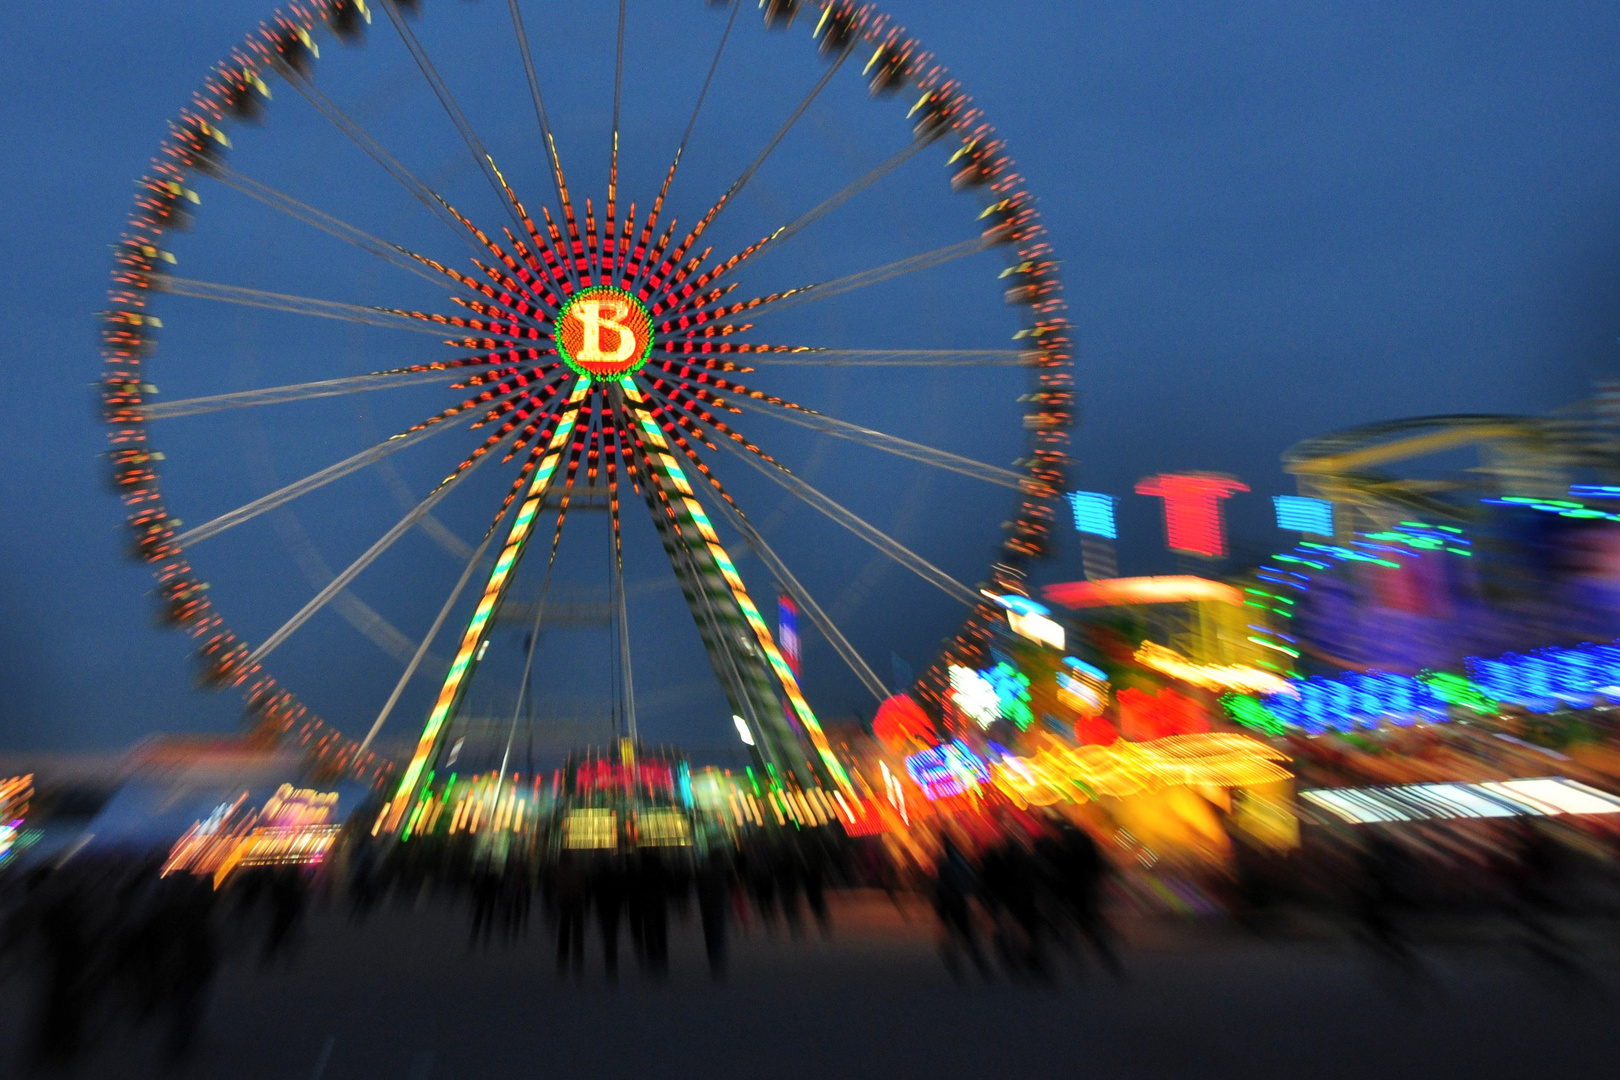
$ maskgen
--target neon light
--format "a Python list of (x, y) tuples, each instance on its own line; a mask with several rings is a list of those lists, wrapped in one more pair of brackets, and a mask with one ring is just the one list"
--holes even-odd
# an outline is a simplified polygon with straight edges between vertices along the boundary
[(626, 291), (610, 286), (597, 286), (584, 289), (570, 297), (557, 314), (555, 340), (559, 353), (570, 368), (591, 380), (606, 382), (622, 379), (643, 366), (650, 355), (653, 341), (651, 317), (642, 302)]
[(1176, 679), (1210, 690), (1234, 690), (1243, 693), (1295, 693), (1287, 680), (1247, 665), (1225, 665), (1197, 663), (1177, 651), (1150, 641), (1144, 641), (1133, 658), (1144, 666)]
[(1084, 674), (1106, 683), (1108, 678), (1105, 672), (1100, 669), (1073, 656), (1067, 656), (1062, 659), (1064, 664)]
[(1288, 756), (1244, 733), (1204, 733), (1169, 736), (1142, 742), (1117, 741), (1110, 746), (1093, 745), (1047, 749), (1025, 758), (1006, 756), (991, 766), (996, 787), (1019, 804), (1048, 805), (1059, 802), (1083, 802), (1098, 796), (1127, 797), (1175, 786), (1247, 787), (1289, 779)]
[(958, 740), (911, 755), (905, 759), (907, 772), (923, 790), (925, 796), (931, 801), (941, 798), (959, 796), (990, 781), (991, 773), (984, 761)]
[(1242, 593), (1234, 586), (1191, 575), (1169, 575), (1154, 577), (1122, 578), (1054, 584), (1043, 588), (1044, 598), (1072, 609), (1166, 603), (1217, 601), (1238, 606), (1242, 605)]
[(779, 595), (778, 612), (778, 640), (783, 654), (794, 674), (798, 676), (801, 670), (801, 644), (797, 627), (797, 607), (788, 595)]
[(1620, 799), (1573, 780), (1553, 776), (1484, 783), (1431, 783), (1372, 788), (1342, 788), (1302, 791), (1302, 800), (1351, 824), (1375, 824), (1408, 820), (1542, 816), (1620, 813)]
[(1072, 507), (1076, 532), (1115, 540), (1117, 535), (1113, 496), (1096, 492), (1074, 491), (1066, 495)]
[[(784, 693), (811, 741), (829, 775), (853, 795), (854, 789), (846, 771), (835, 755), (816, 716), (805, 698), (792, 671), (783, 657), (723, 547), (716, 541), (707, 541), (706, 546), (719, 567), (732, 595), (782, 686)], [(646, 409), (633, 409), (639, 425), (658, 446), (668, 446)], [(661, 466), (674, 461), (665, 455), (649, 455), (649, 459)], [(674, 477), (667, 477), (673, 485)]]
[[(396, 791), (390, 827), (395, 827), (408, 808), (409, 799), (435, 748), (438, 736), (481, 641), (485, 626), (504, 592), (510, 573), (531, 533), (533, 523), (561, 455), (551, 454), (543, 461), (531, 483), (477, 607), (423, 730), (417, 747)], [(563, 413), (550, 445), (553, 449), (564, 443), (578, 421), (578, 409)], [(579, 400), (590, 385), (589, 378), (580, 378), (570, 398), (570, 402)]]
[(958, 665), (951, 665), (948, 670), (952, 700), (963, 714), (973, 720), (982, 728), (987, 728), (1001, 716), (1000, 699), (993, 684), (977, 671)]
[(1282, 530), (1303, 532), (1324, 536), (1334, 536), (1333, 517), (1333, 504), (1327, 500), (1297, 496), (1274, 496), (1277, 527)]
[(1249, 491), (1248, 486), (1233, 478), (1210, 474), (1161, 474), (1141, 480), (1135, 489), (1138, 494), (1164, 499), (1167, 545), (1171, 550), (1214, 558), (1224, 556), (1226, 551), (1221, 501), (1235, 493)]
[(994, 688), (999, 716), (1010, 721), (1020, 730), (1026, 729), (1033, 720), (1033, 714), (1030, 708), (1029, 678), (1004, 660), (980, 675)]
[(1238, 694), (1226, 694), (1219, 700), (1233, 722), (1274, 736), (1283, 734), (1285, 729), (1282, 720), (1258, 700), (1249, 696)]

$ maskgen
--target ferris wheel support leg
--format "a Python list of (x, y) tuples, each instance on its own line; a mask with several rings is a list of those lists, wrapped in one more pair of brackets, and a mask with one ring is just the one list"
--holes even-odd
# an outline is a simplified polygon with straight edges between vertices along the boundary
[[(699, 565), (712, 566), (719, 577), (746, 630), (737, 634), (738, 646), (746, 646), (753, 667), (773, 673), (814, 753), (808, 762), (815, 772), (841, 787), (853, 790), (849, 777), (830, 746), (817, 718), (802, 694), (798, 683), (702, 508), (693, 495), (692, 486), (672, 455), (649, 450), (645, 455), (658, 488), (674, 515), (674, 522)], [(629, 410), (641, 436), (656, 450), (668, 450), (668, 444), (633, 383), (626, 379), (622, 384), (632, 400)], [(758, 731), (787, 729), (786, 717), (777, 723), (774, 713), (769, 721), (761, 719)], [(790, 735), (789, 744), (799, 742), (796, 734)]]
[(395, 791), (386, 819), (389, 830), (397, 828), (422, 782), (429, 763), (437, 754), (447, 722), (460, 702), (477, 662), (476, 655), (504, 598), (568, 443), (579, 418), (579, 403), (589, 388), (589, 379), (582, 377), (569, 397), (569, 407), (560, 420), (504, 544), (419, 739), (418, 745)]

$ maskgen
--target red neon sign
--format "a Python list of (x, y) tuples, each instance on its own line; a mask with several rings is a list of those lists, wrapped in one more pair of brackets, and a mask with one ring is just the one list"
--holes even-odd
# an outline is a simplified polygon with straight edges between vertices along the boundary
[(1209, 473), (1163, 474), (1142, 479), (1135, 488), (1138, 494), (1164, 499), (1167, 545), (1171, 550), (1214, 558), (1224, 556), (1227, 551), (1221, 502), (1233, 493), (1250, 491), (1248, 486), (1233, 478)]
[(609, 286), (596, 286), (579, 292), (569, 299), (556, 318), (555, 341), (560, 355), (573, 369), (600, 381), (610, 381), (635, 371), (646, 362), (652, 343), (651, 321), (645, 306), (636, 298), (623, 290)]

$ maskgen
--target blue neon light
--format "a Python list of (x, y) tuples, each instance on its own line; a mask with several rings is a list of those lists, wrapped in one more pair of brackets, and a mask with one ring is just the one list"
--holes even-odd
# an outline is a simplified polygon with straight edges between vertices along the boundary
[(1101, 493), (1076, 491), (1066, 494), (1072, 506), (1076, 531), (1109, 539), (1117, 539), (1113, 496)]
[(1275, 506), (1277, 527), (1282, 530), (1303, 532), (1324, 536), (1333, 536), (1333, 505), (1330, 501), (1299, 496), (1275, 496), (1273, 500)]
[(1108, 682), (1108, 676), (1100, 669), (1076, 657), (1067, 656), (1062, 659), (1064, 664), (1090, 675), (1103, 682)]
[[(1383, 719), (1402, 725), (1421, 719), (1439, 722), (1446, 719), (1446, 701), (1424, 679), (1384, 672), (1353, 673), (1333, 679), (1315, 677), (1293, 683), (1298, 696), (1279, 694), (1261, 697), (1262, 704), (1287, 725), (1313, 733), (1377, 726)], [(1465, 662), (1469, 678), (1487, 698), (1518, 705), (1535, 712), (1549, 712), (1561, 707), (1591, 707), (1600, 696), (1620, 700), (1620, 646), (1610, 644), (1546, 650), (1525, 654), (1508, 653), (1496, 658), (1470, 657)]]
[(909, 756), (906, 760), (906, 768), (911, 777), (923, 790), (926, 797), (931, 800), (959, 795), (990, 781), (988, 766), (959, 739)]

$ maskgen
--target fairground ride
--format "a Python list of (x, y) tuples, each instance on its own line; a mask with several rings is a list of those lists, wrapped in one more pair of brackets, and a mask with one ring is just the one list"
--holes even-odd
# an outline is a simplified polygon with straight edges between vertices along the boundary
[[(1572, 478), (1587, 471), (1611, 478), (1620, 470), (1620, 437), (1613, 390), (1601, 390), (1593, 399), (1544, 416), (1473, 414), (1415, 417), (1365, 424), (1305, 440), (1289, 448), (1282, 457), (1285, 470), (1296, 477), (1301, 495), (1329, 500), (1335, 507), (1335, 525), (1342, 539), (1358, 531), (1385, 532), (1406, 517), (1453, 519), (1477, 506), (1479, 497), (1566, 497)], [(1451, 453), (1477, 450), (1478, 462), (1464, 476), (1418, 477), (1402, 475), (1391, 467)]]
[[(759, 474), (971, 610), (965, 634), (989, 611), (985, 597), (789, 469), (737, 416), (767, 417), (1017, 492), (989, 581), (993, 594), (1020, 591), (1024, 564), (1043, 554), (1062, 480), (1072, 406), (1070, 344), (1055, 260), (1034, 204), (995, 130), (935, 58), (875, 7), (842, 0), (655, 4), (658, 34), (639, 34), (623, 0), (604, 53), (582, 54), (591, 35), (535, 4), (421, 6), (399, 0), (299, 0), (269, 17), (210, 73), (160, 145), (119, 243), (105, 323), (103, 399), (114, 473), (139, 555), (153, 566), (163, 619), (195, 637), (205, 683), (244, 694), (254, 737), (304, 745), (324, 768), (387, 782), (396, 821), (433, 773), (525, 557), (538, 539), (541, 584), (523, 670), (527, 683), (569, 509), (602, 508), (610, 519), (612, 671), (619, 738), (638, 738), (624, 570), (623, 499), (642, 500), (754, 764), (819, 788), (850, 783), (731, 554), (739, 541), (878, 699), (889, 692), (768, 541), (723, 473)], [(388, 467), (403, 450), (444, 478), (272, 630), (253, 640), (232, 631), (223, 613), (247, 586), (222, 558), (209, 592), (194, 550), (363, 470)], [(345, 734), (300, 701), (269, 669), (273, 654), (329, 605), (351, 623), (402, 635), (347, 591), (376, 563), (396, 582), (424, 573), (422, 558), (384, 557), (413, 530), (460, 552), (461, 574), (406, 654), (391, 692)], [(207, 414), (267, 410), (317, 448), (330, 413), (292, 414), (365, 393), (369, 402), (432, 401), (382, 440), (234, 507), (183, 526), (160, 488), (156, 442), (196, 445), (183, 429)], [(1015, 469), (838, 418), (806, 405), (836, 374), (874, 370), (890, 400), (916, 400), (956, 371), (1021, 403), (1031, 444)], [(793, 213), (762, 197), (776, 224), (733, 240), (721, 223), (759, 214), (735, 209), (776, 150), (800, 148), (794, 126), (850, 81), (907, 119), (880, 163)], [(837, 249), (837, 274), (795, 260), (800, 233), (858, 210), (861, 196), (922, 154), (944, 162), (950, 189), (976, 201), (949, 242), (894, 259), (910, 237), (871, 227)], [(995, 251), (1006, 267), (988, 295), (1013, 307), (1001, 348), (947, 348), (927, 303), (965, 281), (996, 282), (979, 255)], [(275, 319), (277, 357), (324, 356), (297, 369), (311, 378), (258, 388), (220, 386), (223, 356), (242, 327), (207, 312)], [(396, 771), (371, 745), (448, 624), (461, 625), (410, 758)], [(668, 121), (657, 176), (639, 205), (621, 192), (621, 131), (639, 106)], [(171, 444), (171, 465), (198, 474), (187, 499), (231, 490), (227, 455), (189, 460)], [(291, 280), (242, 282), (249, 255), (274, 270), (283, 251), (319, 251)], [(789, 308), (880, 296), (883, 319), (846, 302), (834, 319), (772, 321)], [(600, 199), (580, 196), (569, 175), (599, 149), (607, 180)], [(307, 180), (316, 142), (348, 155), (338, 183)], [(469, 505), (469, 477), (492, 462), (510, 472), (482, 506)], [(354, 342), (381, 337), (392, 363), (356, 372)], [(418, 167), (429, 131), (456, 154), (438, 174)], [(608, 121), (589, 148), (557, 136), (583, 116)], [(224, 212), (182, 243), (172, 237), (217, 198)], [(794, 69), (785, 43), (800, 37), (823, 68)], [(745, 107), (767, 119), (753, 138), (722, 115)], [(166, 395), (157, 397), (151, 359), (161, 326)], [(713, 189), (686, 202), (689, 226), (676, 228), (674, 208), (698, 180)], [(578, 100), (588, 77), (612, 71), (611, 89)], [(809, 187), (826, 179), (825, 162), (794, 162)], [(748, 91), (709, 92), (744, 64)], [(372, 212), (385, 197), (412, 209), (415, 220)], [(217, 279), (182, 276), (170, 247)], [(375, 120), (400, 100), (413, 103), (408, 119)], [(476, 544), (460, 543), (445, 522), (475, 529)], [(360, 281), (367, 303), (331, 295)], [(763, 262), (790, 283), (764, 290)], [(438, 339), (428, 356), (408, 346), (418, 334)], [(626, 79), (656, 94), (632, 101)], [(957, 263), (947, 288), (933, 269)], [(514, 147), (505, 169), (490, 147)], [(698, 52), (661, 43), (677, 33)], [(743, 141), (746, 167), (729, 164)]]

